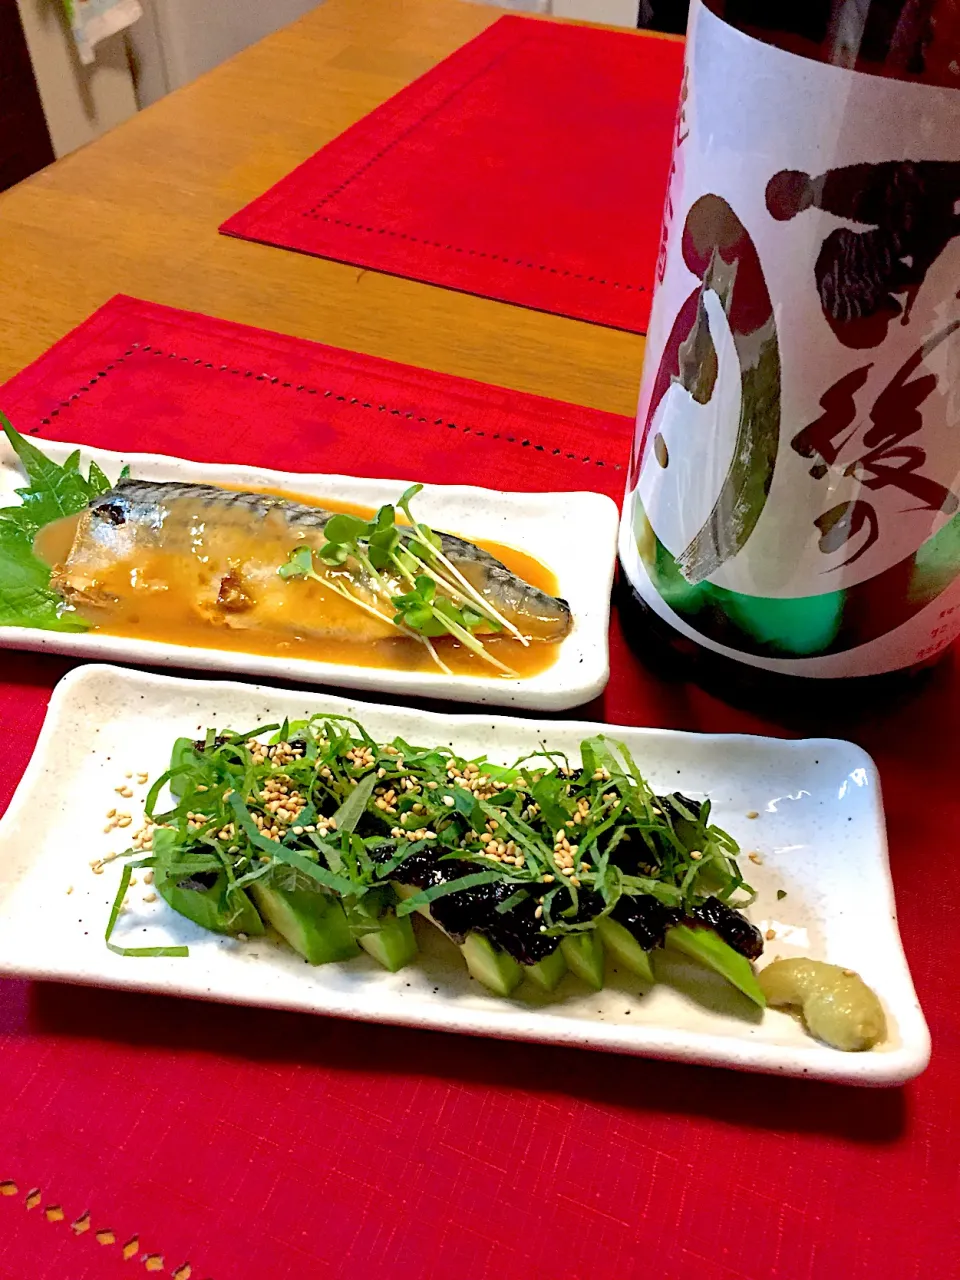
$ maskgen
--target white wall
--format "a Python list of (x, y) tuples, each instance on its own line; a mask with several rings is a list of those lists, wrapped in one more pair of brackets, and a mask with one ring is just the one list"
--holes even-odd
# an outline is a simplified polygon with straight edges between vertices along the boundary
[(551, 12), (557, 17), (574, 18), (599, 23), (636, 28), (639, 9), (639, 0), (552, 0)]
[(87, 68), (80, 64), (60, 0), (17, 0), (23, 27), (55, 154), (61, 156), (92, 140), (135, 113), (137, 105), (123, 34), (113, 36), (97, 46), (95, 63)]
[(642, 0), (479, 0), (480, 3), (496, 4), (500, 7), (522, 11), (551, 14), (558, 17), (578, 19), (598, 23), (636, 28)]
[(253, 43), (293, 21), (317, 6), (320, 0), (140, 0), (145, 16), (127, 32), (134, 63), (138, 98), (142, 107), (223, 62)]

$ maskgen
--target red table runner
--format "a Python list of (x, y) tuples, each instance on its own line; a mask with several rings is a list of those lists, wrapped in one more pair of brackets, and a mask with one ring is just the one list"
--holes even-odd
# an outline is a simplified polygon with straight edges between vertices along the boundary
[(635, 332), (644, 332), (649, 313), (683, 57), (682, 42), (507, 16), (338, 137), (221, 227), (229, 234)]
[[(635, 1277), (639, 1280), (916, 1280), (957, 1276), (960, 1018), (955, 991), (960, 952), (950, 860), (960, 817), (953, 738), (960, 713), (960, 673), (948, 662), (925, 693), (901, 710), (878, 709), (855, 732), (881, 764), (901, 927), (934, 1038), (934, 1061), (925, 1075), (903, 1090), (864, 1091), (566, 1050), (46, 984), (0, 982), (0, 1280), (120, 1280), (150, 1267), (191, 1280), (318, 1280), (389, 1276), (423, 1280)], [(375, 475), (409, 475), (409, 457), (433, 480), (620, 492), (632, 425), (629, 420), (434, 374), (127, 299), (116, 299), (0, 391), (0, 406), (30, 434), (214, 460)], [(777, 731), (679, 681), (657, 681), (628, 655), (614, 621), (611, 687), (591, 712), (610, 720), (716, 731)], [(5, 805), (31, 751), (54, 680), (70, 665), (66, 660), (3, 653), (0, 674), (0, 806)]]

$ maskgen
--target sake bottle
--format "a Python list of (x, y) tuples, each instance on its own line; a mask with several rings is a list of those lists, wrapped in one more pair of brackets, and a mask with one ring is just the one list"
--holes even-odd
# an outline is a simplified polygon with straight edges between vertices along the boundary
[(630, 629), (655, 624), (679, 646), (733, 670), (799, 688), (916, 670), (945, 653), (960, 627), (960, 0), (693, 0), (634, 443), (621, 527), (620, 558), (626, 581), (644, 616), (628, 615)]

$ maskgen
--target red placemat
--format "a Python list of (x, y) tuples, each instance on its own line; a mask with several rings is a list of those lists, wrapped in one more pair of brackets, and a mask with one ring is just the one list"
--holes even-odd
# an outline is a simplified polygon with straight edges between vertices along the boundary
[(220, 227), (229, 234), (635, 332), (644, 332), (649, 314), (683, 56), (682, 42), (506, 16), (333, 141)]
[[(655, 1280), (938, 1280), (959, 1274), (958, 1161), (960, 1027), (955, 990), (960, 951), (949, 859), (960, 816), (952, 732), (960, 716), (960, 672), (948, 663), (925, 694), (898, 712), (879, 709), (856, 732), (881, 763), (902, 930), (934, 1038), (934, 1063), (907, 1089), (871, 1092), (585, 1053), (46, 984), (0, 983), (0, 1280), (122, 1280), (159, 1258), (168, 1277), (189, 1259), (193, 1280), (314, 1280), (382, 1276), (432, 1280), (626, 1277)], [(396, 443), (434, 480), (619, 491), (632, 425), (628, 421), (126, 299), (116, 299), (0, 392), (0, 406), (30, 433), (214, 459), (375, 475), (408, 474)], [(657, 682), (630, 658), (614, 625), (611, 688), (595, 712), (614, 720), (708, 730), (770, 730), (681, 682)], [(4, 653), (0, 682), (0, 805), (5, 804), (28, 757), (63, 660)]]

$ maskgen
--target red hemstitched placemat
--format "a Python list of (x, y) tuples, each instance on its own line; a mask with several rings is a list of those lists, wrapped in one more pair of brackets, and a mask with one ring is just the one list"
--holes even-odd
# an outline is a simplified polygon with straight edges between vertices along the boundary
[(229, 234), (626, 330), (644, 333), (649, 314), (683, 55), (682, 42), (506, 16), (338, 137), (220, 227)]
[[(591, 1280), (615, 1276), (639, 1280), (951, 1280), (960, 1257), (960, 1185), (954, 1140), (960, 1124), (960, 1024), (955, 989), (960, 951), (948, 857), (960, 819), (954, 727), (960, 719), (960, 673), (952, 662), (924, 695), (898, 712), (881, 708), (856, 733), (882, 767), (901, 929), (935, 1041), (929, 1072), (904, 1090), (861, 1091), (585, 1053), (55, 985), (0, 982), (0, 1280), (122, 1280), (162, 1264), (162, 1275), (194, 1280), (352, 1280), (369, 1276), (422, 1280)], [(24, 430), (44, 436), (288, 468), (409, 475), (395, 455), (398, 438), (428, 478), (540, 489), (589, 486), (619, 493), (631, 422), (128, 299), (116, 299), (0, 392), (0, 404)], [(685, 683), (657, 681), (629, 657), (614, 622), (611, 687), (592, 713), (610, 720), (714, 731), (773, 731), (776, 726), (732, 710)], [(31, 751), (52, 685), (70, 662), (4, 652), (0, 672), (0, 808), (6, 803)]]

